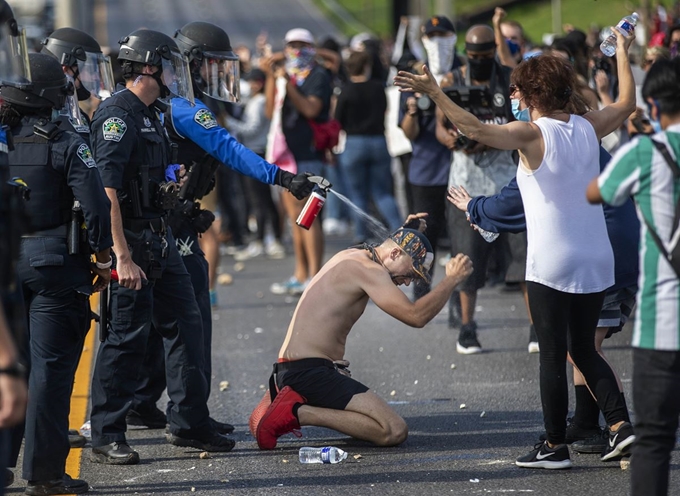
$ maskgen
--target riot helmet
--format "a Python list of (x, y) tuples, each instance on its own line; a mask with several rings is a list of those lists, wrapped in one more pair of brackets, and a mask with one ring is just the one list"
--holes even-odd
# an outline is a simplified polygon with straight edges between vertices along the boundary
[[(188, 62), (178, 48), (174, 40), (161, 32), (145, 29), (139, 29), (119, 40), (120, 50), (118, 59), (123, 69), (123, 76), (126, 80), (136, 76), (149, 76), (156, 80), (160, 88), (162, 98), (167, 98), (171, 94), (189, 100), (193, 105), (194, 99)], [(157, 67), (161, 70), (153, 74), (144, 74), (140, 72), (139, 64)]]
[(10, 5), (4, 0), (0, 0), (0, 81), (4, 82), (26, 84), (31, 80), (25, 31), (18, 25)]
[(0, 98), (9, 104), (34, 109), (61, 109), (65, 104), (67, 97), (74, 95), (74, 85), (67, 78), (57, 60), (48, 55), (40, 53), (30, 53), (28, 58), (30, 73), (33, 80), (29, 83), (9, 83), (4, 81), (0, 82)]
[(100, 99), (110, 96), (114, 91), (114, 81), (110, 58), (103, 55), (100, 45), (93, 37), (79, 30), (71, 28), (59, 28), (42, 42), (44, 46), (41, 52), (54, 56), (62, 65), (71, 68), (73, 72), (72, 77), (81, 85), (75, 84), (79, 101), (86, 100), (92, 95)]
[(179, 48), (189, 61), (192, 77), (196, 89), (209, 97), (226, 102), (238, 102), (240, 97), (240, 79), (239, 58), (232, 50), (230, 40), (226, 32), (222, 28), (207, 22), (190, 22), (175, 32), (174, 38)]

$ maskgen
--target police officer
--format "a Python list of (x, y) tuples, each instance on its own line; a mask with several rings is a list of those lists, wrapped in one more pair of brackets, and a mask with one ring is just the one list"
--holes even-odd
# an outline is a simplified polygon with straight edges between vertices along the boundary
[[(43, 48), (40, 53), (45, 53), (54, 57), (59, 61), (65, 74), (73, 80), (76, 90), (77, 102), (83, 102), (93, 97), (103, 100), (114, 92), (114, 81), (110, 58), (103, 55), (101, 48), (98, 42), (85, 32), (72, 28), (59, 28), (42, 41)], [(59, 120), (63, 121), (71, 127), (89, 143), (89, 120), (86, 114), (80, 110), (78, 106), (68, 104), (59, 112)]]
[[(173, 97), (163, 120), (171, 138), (178, 146), (178, 162), (189, 166), (188, 178), (180, 194), (182, 201), (171, 217), (171, 224), (182, 259), (190, 275), (203, 322), (204, 363), (203, 372), (210, 392), (212, 323), (208, 276), (208, 264), (199, 245), (198, 236), (208, 229), (214, 217), (211, 212), (201, 209), (197, 201), (208, 192), (214, 183), (214, 173), (221, 163), (264, 183), (282, 185), (300, 200), (309, 195), (314, 185), (305, 174), (294, 175), (271, 164), (241, 144), (221, 126), (206, 105), (197, 98), (193, 106), (185, 99)], [(175, 32), (174, 38), (178, 46), (189, 61), (194, 93), (209, 99), (224, 102), (237, 102), (239, 97), (239, 59), (233, 52), (228, 34), (221, 28), (208, 22), (191, 22)], [(127, 419), (130, 424), (153, 426), (157, 416), (161, 417), (155, 406), (164, 388), (162, 369), (153, 364), (163, 363), (157, 357), (162, 351), (153, 333), (146, 361), (148, 365)], [(234, 430), (231, 425), (211, 420), (213, 426), (225, 434)]]
[[(10, 175), (22, 177), (31, 187), (31, 196), (26, 207), (33, 232), (22, 239), (18, 273), (29, 315), (31, 370), (29, 378), (30, 399), (26, 419), (23, 478), (28, 480), (27, 494), (79, 494), (89, 491), (87, 482), (73, 479), (64, 472), (69, 449), (68, 432), (69, 403), (76, 368), (90, 320), (89, 296), (109, 284), (111, 263), (110, 203), (107, 198), (89, 146), (76, 134), (64, 131), (50, 120), (53, 109), (59, 110), (74, 89), (56, 60), (44, 54), (29, 54), (31, 81), (30, 85), (0, 82), (2, 122), (10, 127), (14, 149), (9, 153)], [(81, 203), (83, 219), (72, 222), (72, 206), (75, 198)], [(81, 234), (83, 220), (88, 229)], [(91, 250), (95, 255), (95, 261), (90, 260)]]
[[(0, 334), (0, 412), (0, 488), (0, 495), (4, 493), (4, 487), (13, 483), (14, 475), (7, 467), (15, 467), (23, 436), (23, 424), (27, 397), (25, 377), (27, 346), (21, 348), (18, 341), (25, 336), (25, 318), (19, 304), (20, 296), (16, 282), (16, 263), (18, 256), (22, 223), (21, 210), (17, 208), (20, 200), (20, 190), (10, 185), (8, 157), (9, 146), (6, 128), (0, 125)], [(27, 53), (25, 36), (19, 29), (11, 8), (5, 0), (0, 0), (0, 79), (7, 82), (29, 84)], [(3, 114), (0, 107), (0, 123)]]
[(144, 356), (152, 319), (156, 328), (170, 338), (167, 329), (178, 335), (172, 346), (166, 346), (166, 370), (169, 395), (173, 402), (168, 418), (173, 437), (172, 444), (190, 446), (209, 451), (231, 451), (234, 441), (218, 433), (209, 423), (206, 380), (202, 373), (203, 353), (201, 316), (192, 290), (190, 277), (182, 262), (165, 214), (174, 207), (178, 192), (175, 174), (171, 167), (169, 141), (156, 112), (166, 109), (157, 99), (172, 94), (193, 100), (187, 64), (172, 38), (159, 32), (140, 29), (121, 39), (119, 56), (126, 87), (102, 103), (95, 114), (91, 125), (93, 149), (107, 193), (111, 201), (115, 260), (119, 281), (111, 283), (110, 328), (107, 340), (101, 345), (94, 370), (92, 394), (92, 462), (109, 464), (137, 464), (140, 456), (127, 445), (125, 417), (136, 388), (138, 373)]

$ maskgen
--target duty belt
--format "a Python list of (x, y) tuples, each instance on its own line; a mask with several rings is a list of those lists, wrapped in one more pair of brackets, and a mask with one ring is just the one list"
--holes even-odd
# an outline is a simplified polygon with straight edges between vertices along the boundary
[(159, 218), (145, 219), (131, 219), (123, 218), (123, 225), (124, 228), (134, 232), (139, 232), (145, 229), (149, 229), (155, 233), (165, 234), (167, 229), (165, 217), (157, 217)]
[(32, 232), (29, 234), (21, 236), (24, 238), (28, 238), (51, 237), (59, 237), (66, 238), (68, 235), (68, 224), (64, 224), (54, 228)]

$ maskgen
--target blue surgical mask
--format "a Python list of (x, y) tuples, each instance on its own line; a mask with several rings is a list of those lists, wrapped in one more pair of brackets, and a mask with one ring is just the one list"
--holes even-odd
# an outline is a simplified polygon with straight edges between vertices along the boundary
[(512, 112), (516, 120), (526, 122), (531, 122), (530, 112), (528, 108), (521, 110), (519, 109), (520, 103), (520, 99), (511, 99), (511, 104)]
[(654, 131), (654, 133), (658, 133), (662, 131), (662, 127), (661, 126), (660, 121), (657, 121), (650, 118), (650, 123)]

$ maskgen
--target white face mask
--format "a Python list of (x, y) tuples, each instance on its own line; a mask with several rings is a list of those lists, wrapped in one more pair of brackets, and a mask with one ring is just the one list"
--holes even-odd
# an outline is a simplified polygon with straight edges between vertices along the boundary
[(444, 75), (450, 70), (453, 62), (457, 37), (455, 34), (453, 36), (441, 37), (436, 37), (430, 38), (423, 35), (422, 42), (427, 54), (428, 64), (429, 68), (433, 75)]

